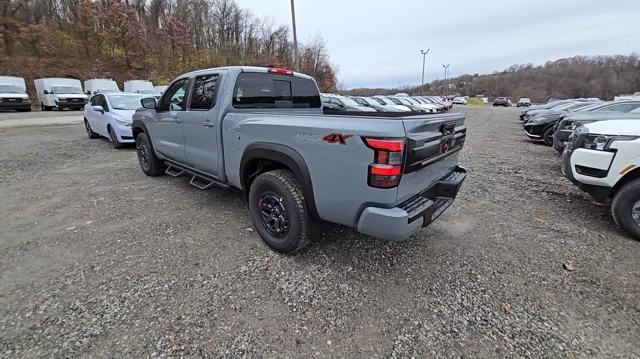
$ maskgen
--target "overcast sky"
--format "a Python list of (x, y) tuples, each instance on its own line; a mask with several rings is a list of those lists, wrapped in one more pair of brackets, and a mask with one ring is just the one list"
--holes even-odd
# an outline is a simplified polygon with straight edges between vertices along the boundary
[[(296, 0), (296, 12), (299, 40), (304, 42), (319, 34), (326, 40), (332, 61), (338, 68), (338, 79), (345, 88), (362, 87), (390, 87), (420, 83), (422, 60), (419, 49), (431, 48), (427, 58), (425, 82), (441, 78), (445, 75), (441, 64), (450, 63), (450, 74), (454, 76), (469, 73), (487, 73), (504, 69), (513, 64), (531, 63), (542, 64), (547, 60), (578, 55), (621, 54), (640, 53), (640, 0), (522, 0), (500, 1), (463, 0), (443, 1), (413, 0)], [(279, 23), (290, 24), (290, 0), (237, 0), (238, 4), (252, 11), (255, 16), (272, 19)]]

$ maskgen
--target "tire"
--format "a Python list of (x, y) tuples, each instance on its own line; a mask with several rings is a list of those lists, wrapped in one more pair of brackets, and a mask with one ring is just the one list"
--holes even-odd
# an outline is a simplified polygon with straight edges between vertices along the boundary
[(165, 174), (166, 167), (162, 161), (156, 156), (150, 141), (146, 133), (140, 133), (136, 138), (136, 150), (140, 166), (143, 172), (148, 176), (159, 176)]
[(120, 149), (124, 147), (124, 144), (120, 143), (117, 136), (114, 130), (113, 131), (113, 127), (109, 126), (108, 130), (111, 143), (114, 149)]
[(543, 140), (544, 144), (548, 146), (552, 146), (553, 144), (554, 127), (552, 126), (551, 126), (544, 131), (543, 136)]
[[(619, 226), (634, 239), (640, 240), (640, 219), (636, 222), (633, 217), (634, 215), (633, 207), (640, 201), (640, 179), (635, 179), (621, 187), (616, 193), (611, 204), (611, 210), (613, 218), (617, 225)], [(636, 217), (640, 217), (640, 212), (637, 211)]]
[(47, 106), (45, 106), (42, 102), (41, 104), (41, 110), (44, 111), (51, 111), (51, 107)]
[(85, 117), (84, 121), (85, 127), (87, 134), (90, 139), (96, 139), (100, 136), (98, 134), (93, 131), (87, 119)]
[[(310, 244), (312, 230), (303, 195), (299, 182), (289, 170), (274, 170), (260, 175), (255, 179), (250, 188), (249, 195), (249, 210), (254, 226), (265, 243), (274, 250), (286, 254), (292, 254)], [(278, 233), (279, 228), (282, 232)], [(275, 221), (277, 217), (281, 218)]]

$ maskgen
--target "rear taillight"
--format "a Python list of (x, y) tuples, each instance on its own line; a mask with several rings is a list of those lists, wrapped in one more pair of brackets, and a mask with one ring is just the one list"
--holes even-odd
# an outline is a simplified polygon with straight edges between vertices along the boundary
[(368, 168), (368, 184), (373, 187), (380, 188), (392, 188), (399, 185), (402, 174), (405, 143), (405, 139), (391, 139), (363, 138), (366, 145), (370, 148), (374, 150), (374, 163), (370, 164)]
[(269, 67), (268, 72), (271, 73), (286, 75), (293, 75), (293, 71), (287, 69), (279, 68), (270, 68)]

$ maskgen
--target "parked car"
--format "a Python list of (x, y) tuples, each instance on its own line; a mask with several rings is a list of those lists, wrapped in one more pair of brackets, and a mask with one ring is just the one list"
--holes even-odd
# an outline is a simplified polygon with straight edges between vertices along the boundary
[(400, 112), (411, 112), (413, 111), (410, 107), (400, 104), (390, 100), (390, 99), (383, 96), (373, 96), (372, 99), (386, 106), (389, 106), (396, 109)]
[(496, 97), (493, 103), (493, 107), (500, 106), (509, 107), (509, 100), (505, 97)]
[(0, 76), (0, 110), (31, 111), (31, 102), (26, 92), (26, 84), (23, 78), (11, 76)]
[(98, 93), (121, 92), (117, 84), (114, 80), (108, 79), (91, 79), (89, 80), (85, 80), (84, 85), (84, 89), (86, 94), (90, 96), (94, 95)]
[(327, 94), (321, 94), (321, 100), (324, 107), (331, 110), (338, 111), (366, 112), (377, 112), (376, 109), (362, 105), (350, 98), (342, 96)]
[[(556, 124), (562, 117), (568, 113), (578, 112), (590, 108), (594, 107), (594, 104), (589, 102), (578, 102), (574, 103), (568, 103), (555, 109), (539, 112), (525, 123), (523, 127), (526, 134), (531, 140), (539, 140), (548, 146), (552, 146), (555, 129)], [(595, 104), (596, 107), (599, 104)]]
[(572, 138), (563, 154), (563, 172), (572, 182), (591, 195), (594, 200), (601, 203), (610, 203), (613, 219), (622, 229), (635, 239), (640, 239), (640, 168), (637, 164), (640, 157), (640, 121), (608, 120), (583, 125), (575, 130)]
[[(616, 119), (636, 119), (640, 114), (640, 100), (638, 101), (626, 101), (607, 103), (603, 105), (589, 110), (565, 115), (558, 122), (555, 128), (553, 139), (553, 148), (561, 153), (574, 130), (581, 125), (598, 121)], [(622, 114), (625, 114), (623, 118)]]
[(442, 105), (448, 110), (450, 110), (453, 106), (452, 102), (447, 99), (446, 97), (438, 96), (427, 96), (427, 98), (429, 98)]
[(49, 111), (55, 108), (59, 110), (67, 109), (76, 110), (81, 110), (88, 101), (88, 96), (83, 93), (80, 80), (65, 78), (45, 78), (34, 80), (38, 100), (43, 111)]
[(375, 116), (343, 114), (324, 115), (316, 83), (311, 77), (283, 69), (250, 67), (224, 67), (186, 73), (176, 78), (158, 101), (149, 97), (141, 100), (145, 109), (134, 113), (133, 129), (141, 171), (150, 176), (189, 174), (191, 184), (203, 190), (216, 186), (241, 188), (247, 197), (250, 215), (258, 234), (274, 250), (287, 253), (294, 252), (309, 240), (312, 218), (354, 227), (361, 233), (391, 240), (403, 240), (435, 220), (453, 201), (466, 175), (465, 170), (459, 167), (457, 157), (467, 135), (463, 114), (420, 115), (399, 117), (378, 112)]
[(462, 97), (455, 97), (452, 101), (453, 104), (467, 105), (468, 102), (466, 98)]
[(412, 97), (413, 100), (417, 102), (435, 107), (436, 112), (444, 112), (445, 110), (444, 106), (430, 99), (419, 97)]
[(531, 100), (528, 98), (520, 98), (518, 102), (517, 103), (517, 107), (530, 107), (531, 105)]
[(414, 98), (410, 97), (400, 97), (405, 101), (410, 103), (413, 105), (423, 109), (428, 113), (434, 113), (441, 112), (438, 107), (432, 104), (425, 103)]
[(135, 142), (133, 136), (131, 127), (132, 123), (132, 117), (136, 109), (141, 108), (141, 100), (150, 96), (133, 93), (100, 93), (93, 96), (88, 104), (84, 108), (84, 123), (87, 134), (89, 138), (94, 139), (102, 136), (108, 138), (116, 149), (124, 147), (126, 144)]
[(538, 108), (525, 110), (524, 113), (523, 122), (526, 123), (533, 118), (540, 114), (545, 113), (551, 111), (561, 111), (576, 104), (587, 103), (583, 101), (569, 100), (566, 101), (557, 102)]
[(416, 104), (411, 101), (409, 101), (408, 97), (400, 96), (401, 97), (391, 96), (387, 96), (387, 98), (396, 104), (405, 106), (411, 109), (412, 112), (431, 113), (431, 109), (427, 108), (424, 106), (417, 104)]
[(352, 99), (360, 105), (363, 106), (369, 107), (379, 112), (401, 112), (397, 108), (379, 103), (379, 102), (371, 98), (365, 97), (352, 97)]

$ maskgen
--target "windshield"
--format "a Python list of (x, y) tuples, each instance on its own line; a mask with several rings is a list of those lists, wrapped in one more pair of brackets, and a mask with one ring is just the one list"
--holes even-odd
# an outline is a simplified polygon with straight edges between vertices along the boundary
[(594, 104), (590, 103), (577, 103), (579, 104), (575, 104), (566, 108), (566, 110), (570, 112), (584, 109), (590, 107)]
[(158, 91), (149, 89), (140, 89), (135, 92), (137, 92), (143, 94), (154, 94), (158, 93)]
[(357, 107), (362, 106), (352, 99), (347, 97), (337, 97), (337, 99), (343, 103), (345, 105), (349, 106), (353, 106)]
[(26, 93), (25, 89), (22, 88), (18, 86), (12, 85), (0, 85), (0, 93), (11, 93), (22, 94)]
[(372, 98), (380, 103), (380, 104), (385, 105), (395, 105), (395, 103), (394, 103), (389, 100), (385, 98), (381, 98), (375, 97), (376, 98)]
[(53, 92), (56, 94), (82, 94), (82, 90), (80, 88), (69, 86), (57, 86), (53, 87)]
[(145, 96), (138, 96), (116, 95), (109, 95), (108, 98), (111, 105), (113, 109), (120, 110), (135, 110), (141, 107), (141, 99), (145, 98)]
[(530, 99), (528, 98), (522, 98), (518, 101), (521, 102), (530, 102)]

